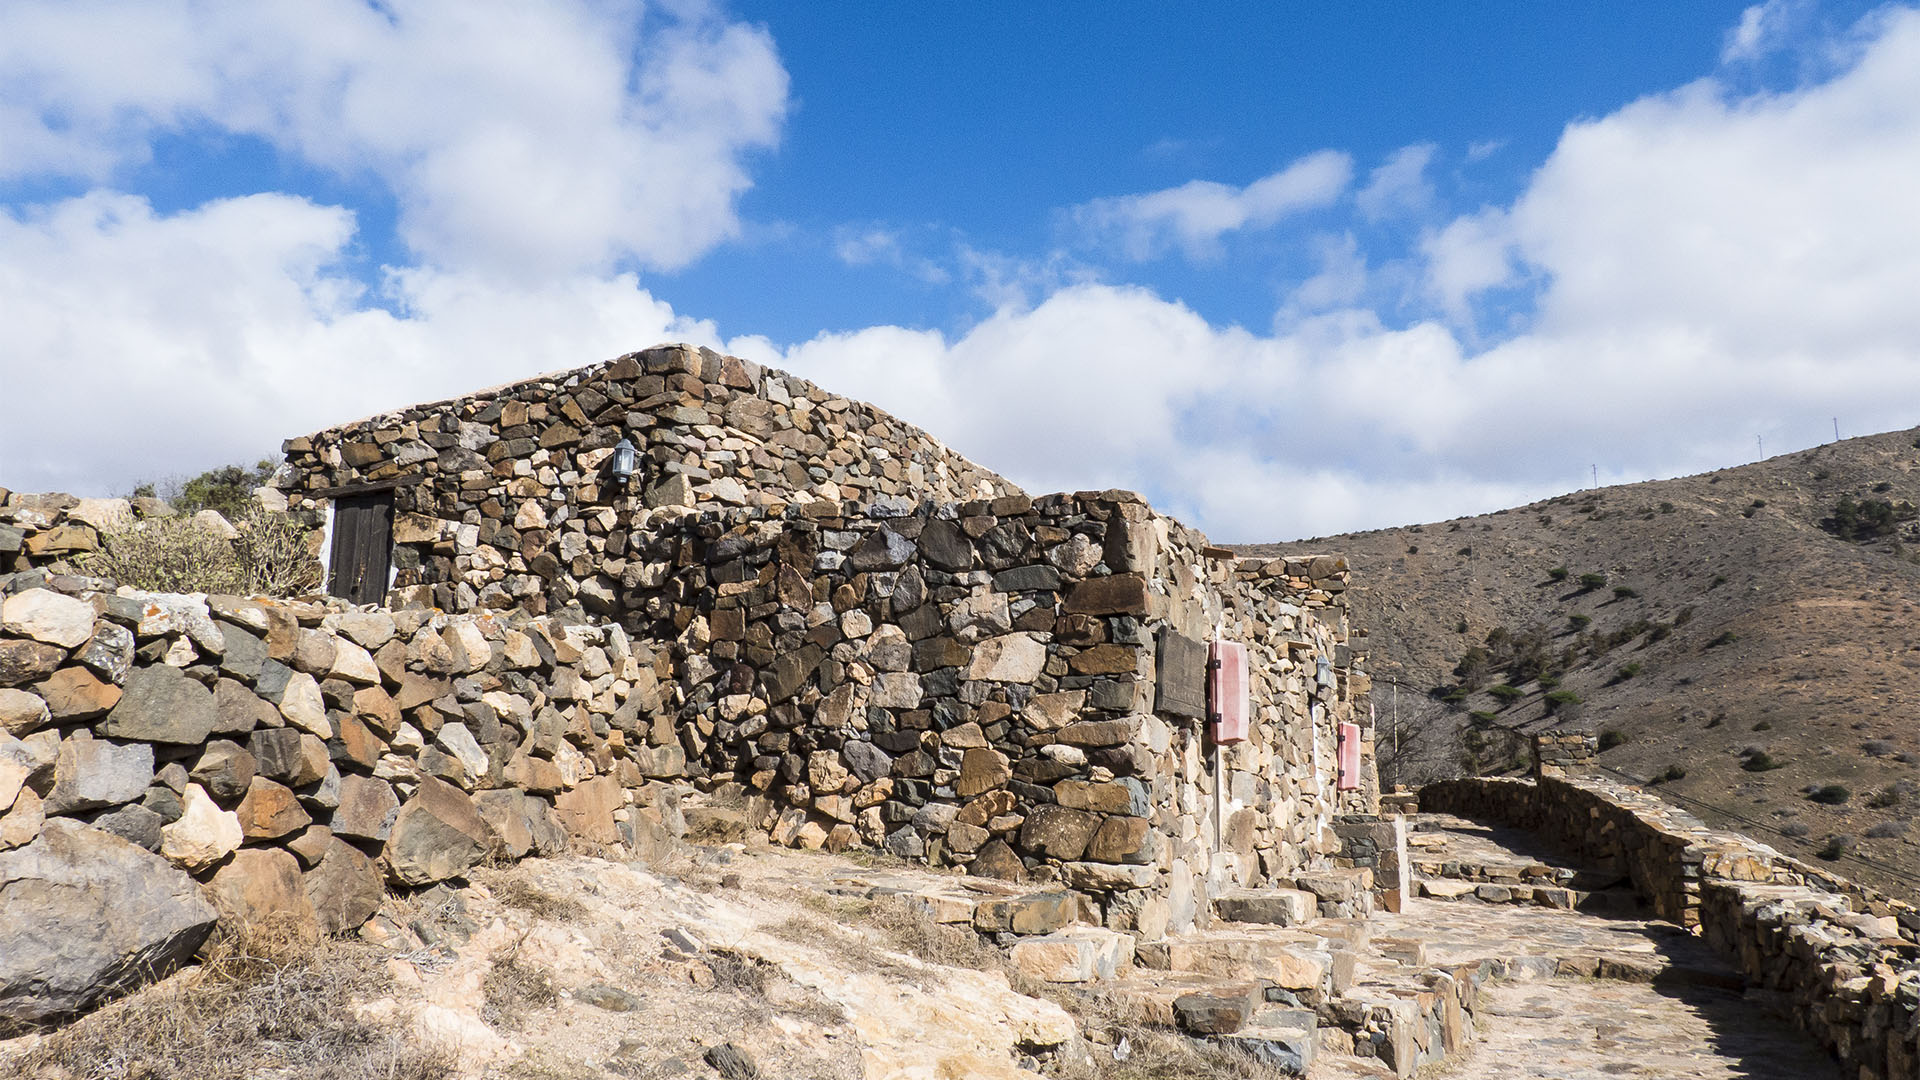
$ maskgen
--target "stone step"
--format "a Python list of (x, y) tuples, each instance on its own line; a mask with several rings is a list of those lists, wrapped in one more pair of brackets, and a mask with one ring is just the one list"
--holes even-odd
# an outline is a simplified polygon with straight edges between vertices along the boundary
[(1304, 1076), (1314, 1062), (1319, 1042), (1316, 1014), (1306, 1009), (1275, 1008), (1258, 1011), (1237, 1031), (1215, 1037), (1215, 1041), (1236, 1049), (1254, 1059), (1287, 1075)]
[[(1481, 976), (1436, 968), (1408, 969), (1388, 979), (1356, 984), (1341, 997), (1319, 1008), (1323, 1045), (1377, 1060), (1396, 1077), (1410, 1077), (1420, 1068), (1464, 1051), (1473, 1038), (1473, 1019), (1464, 1002), (1473, 1000)], [(1463, 985), (1461, 977), (1473, 979), (1474, 985)]]
[(1465, 900), (1493, 904), (1511, 904), (1593, 912), (1632, 913), (1643, 905), (1636, 893), (1622, 888), (1592, 891), (1540, 885), (1514, 885), (1458, 879), (1422, 879), (1418, 884), (1420, 896), (1445, 901)]
[(1208, 994), (1228, 997), (1262, 992), (1264, 986), (1259, 980), (1163, 970), (1145, 970), (1138, 967), (1092, 989), (1101, 1003), (1121, 1021), (1169, 1028), (1178, 1026), (1175, 1001), (1190, 994)]
[(1140, 966), (1168, 971), (1268, 981), (1278, 988), (1310, 995), (1336, 993), (1351, 980), (1356, 960), (1355, 952), (1345, 948), (1318, 947), (1274, 933), (1227, 933), (1211, 931), (1168, 940), (1139, 943), (1135, 956)]
[(1097, 913), (1087, 911), (1085, 897), (1071, 891), (1055, 890), (979, 902), (973, 909), (973, 924), (980, 932), (1032, 936), (1047, 935), (1079, 923), (1097, 924)]
[(1324, 917), (1366, 917), (1373, 912), (1373, 875), (1370, 869), (1363, 867), (1324, 869), (1297, 875), (1292, 882), (1296, 888), (1312, 893), (1316, 897), (1318, 913)]
[(1511, 885), (1552, 886), (1585, 890), (1594, 890), (1616, 887), (1625, 880), (1618, 872), (1549, 865), (1542, 863), (1493, 863), (1437, 857), (1415, 857), (1409, 861), (1417, 879), (1450, 880)]
[(1313, 893), (1303, 889), (1273, 888), (1232, 890), (1213, 899), (1214, 913), (1221, 920), (1238, 923), (1263, 924), (1284, 927), (1295, 926), (1318, 917), (1318, 897)]
[(1022, 938), (1009, 949), (1010, 961), (1020, 974), (1049, 983), (1082, 983), (1113, 979), (1132, 968), (1135, 944), (1131, 935), (1098, 927), (1075, 926), (1046, 935)]

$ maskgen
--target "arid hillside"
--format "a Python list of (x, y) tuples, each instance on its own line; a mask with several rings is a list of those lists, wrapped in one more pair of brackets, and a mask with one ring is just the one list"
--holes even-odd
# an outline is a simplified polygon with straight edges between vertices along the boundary
[(1747, 831), (1795, 855), (1832, 858), (1840, 871), (1910, 896), (1920, 892), (1920, 831), (1908, 831), (1920, 806), (1920, 520), (1920, 429), (1863, 437), (1696, 476), (1584, 491), (1472, 518), (1239, 549), (1257, 554), (1341, 553), (1350, 560), (1381, 730), (1383, 782), (1413, 785), (1448, 774), (1517, 772), (1524, 760), (1524, 733), (1557, 726), (1599, 731), (1605, 766), (1650, 784), (1715, 823)]

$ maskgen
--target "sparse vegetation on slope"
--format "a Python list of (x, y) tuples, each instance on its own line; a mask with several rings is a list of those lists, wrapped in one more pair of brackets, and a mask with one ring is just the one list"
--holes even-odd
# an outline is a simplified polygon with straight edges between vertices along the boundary
[[(1508, 745), (1543, 727), (1614, 729), (1628, 738), (1601, 759), (1605, 765), (1697, 802), (1766, 821), (1777, 808), (1797, 807), (1811, 826), (1801, 838), (1760, 833), (1792, 854), (1811, 858), (1842, 836), (1840, 871), (1910, 895), (1920, 891), (1920, 833), (1901, 827), (1919, 810), (1911, 801), (1876, 806), (1877, 793), (1920, 780), (1920, 635), (1915, 630), (1920, 581), (1920, 434), (1919, 430), (1849, 440), (1714, 473), (1575, 493), (1481, 517), (1242, 549), (1265, 556), (1321, 551), (1348, 556), (1357, 588), (1349, 594), (1375, 683), (1383, 782), (1413, 785), (1458, 772), (1513, 770)], [(1475, 532), (1472, 561), (1407, 552), (1421, 530)], [(1808, 802), (1800, 789), (1833, 782), (1860, 793), (1840, 805)], [(1856, 853), (1914, 876), (1912, 880), (1876, 876)], [(1464, 639), (1453, 628), (1462, 620), (1481, 630)], [(1741, 751), (1757, 730), (1769, 744)]]

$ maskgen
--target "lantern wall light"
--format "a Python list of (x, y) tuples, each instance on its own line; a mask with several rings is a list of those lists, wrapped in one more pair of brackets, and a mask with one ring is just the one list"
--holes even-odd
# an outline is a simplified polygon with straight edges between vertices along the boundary
[(637, 449), (631, 441), (624, 437), (614, 446), (609, 466), (610, 477), (624, 487), (630, 480), (635, 471), (637, 462)]

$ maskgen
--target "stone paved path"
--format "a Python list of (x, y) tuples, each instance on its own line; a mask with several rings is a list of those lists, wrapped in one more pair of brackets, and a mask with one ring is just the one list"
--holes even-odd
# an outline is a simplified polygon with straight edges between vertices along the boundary
[(1491, 983), (1486, 989), (1486, 1019), (1470, 1054), (1445, 1066), (1438, 1075), (1493, 1080), (1613, 1080), (1620, 1078), (1700, 1078), (1704, 1080), (1838, 1080), (1841, 1068), (1804, 1036), (1736, 994), (1711, 987), (1661, 987), (1603, 980), (1554, 980), (1531, 983)]

